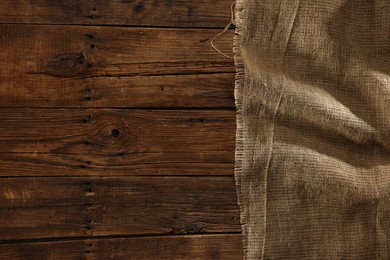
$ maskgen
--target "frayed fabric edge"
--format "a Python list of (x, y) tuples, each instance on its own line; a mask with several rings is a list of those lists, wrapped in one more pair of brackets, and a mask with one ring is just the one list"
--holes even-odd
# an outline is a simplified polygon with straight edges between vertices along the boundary
[(241, 53), (240, 44), (241, 46), (241, 37), (243, 22), (242, 11), (243, 13), (243, 0), (236, 0), (235, 3), (234, 16), (235, 32), (233, 42), (234, 61), (236, 70), (234, 94), (235, 100), (235, 104), (237, 112), (236, 117), (236, 131), (235, 154), (235, 163), (234, 172), (238, 205), (240, 209), (240, 220), (243, 237), (243, 255), (244, 259), (247, 259), (248, 253), (248, 233), (247, 235), (248, 228), (247, 224), (248, 216), (248, 209), (243, 206), (243, 195), (241, 183), (241, 177), (243, 173), (242, 162), (243, 164), (243, 151), (244, 147), (243, 132), (242, 103), (242, 98), (245, 76), (245, 67)]

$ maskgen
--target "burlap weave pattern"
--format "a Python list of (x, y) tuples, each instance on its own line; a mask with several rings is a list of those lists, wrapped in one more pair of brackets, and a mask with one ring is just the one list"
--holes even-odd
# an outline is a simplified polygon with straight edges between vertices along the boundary
[(390, 0), (237, 0), (235, 11), (236, 30), (234, 51), (237, 68), (236, 86), (237, 122), (236, 168), (235, 173), (244, 239), (244, 259), (390, 259)]

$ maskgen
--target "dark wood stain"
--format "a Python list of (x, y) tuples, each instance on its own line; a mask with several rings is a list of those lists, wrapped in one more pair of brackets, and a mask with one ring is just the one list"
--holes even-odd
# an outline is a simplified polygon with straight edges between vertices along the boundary
[(133, 10), (137, 13), (141, 13), (145, 10), (145, 6), (144, 2), (139, 2), (136, 4), (135, 5)]
[(196, 0), (95, 0), (88, 1), (68, 0), (37, 0), (33, 1), (29, 0), (24, 0), (15, 2), (14, 0), (2, 0), (0, 11), (0, 23), (69, 24), (79, 24), (94, 25), (94, 23), (109, 25), (144, 26), (173, 27), (183, 27), (224, 28), (230, 19), (230, 10), (231, 0), (200, 1)]
[[(235, 70), (233, 62), (217, 53), (210, 46), (210, 41), (230, 19), (230, 1), (132, 0), (51, 1), (47, 0), (4, 0), (1, 5), (0, 16), (0, 105), (0, 259), (242, 259), (241, 233), (233, 172), (235, 136), (234, 82)], [(218, 48), (231, 55), (233, 30), (218, 38)]]
[(16, 178), (0, 179), (0, 184), (2, 205), (0, 207), (0, 227), (2, 240), (33, 239), (38, 239), (62, 237), (137, 235), (188, 234), (205, 234), (240, 231), (239, 220), (233, 217), (238, 214), (236, 203), (233, 177), (207, 177), (203, 178), (183, 177), (134, 177), (130, 178), (120, 177), (101, 178), (97, 177), (25, 178)]
[(218, 259), (235, 260), (241, 258), (241, 236), (238, 234), (228, 234), (224, 235), (213, 235), (167, 236), (127, 238), (84, 239), (85, 240), (49, 242), (44, 243), (36, 242), (28, 242), (6, 245), (0, 245), (0, 251), (6, 259), (64, 259), (64, 256), (69, 259), (128, 259), (171, 259), (175, 260), (190, 259), (204, 260), (205, 259)]

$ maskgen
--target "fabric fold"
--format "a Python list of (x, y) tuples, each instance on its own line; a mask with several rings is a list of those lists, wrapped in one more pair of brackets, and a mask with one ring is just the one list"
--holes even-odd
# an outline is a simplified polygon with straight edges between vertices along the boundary
[(237, 117), (235, 177), (244, 239), (244, 259), (388, 259), (390, 246), (388, 237), (390, 233), (390, 2), (383, 0), (236, 0), (234, 49), (236, 69), (235, 95), (237, 111)]

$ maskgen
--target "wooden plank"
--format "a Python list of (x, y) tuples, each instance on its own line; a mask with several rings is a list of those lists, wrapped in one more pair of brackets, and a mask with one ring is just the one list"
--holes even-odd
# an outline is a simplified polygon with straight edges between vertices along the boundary
[(106, 156), (88, 154), (84, 155), (66, 154), (19, 153), (0, 153), (0, 176), (101, 176), (158, 175), (233, 175), (234, 163), (234, 156), (233, 151), (175, 152), (162, 152), (132, 153), (119, 153), (118, 155)]
[(70, 241), (44, 242), (26, 243), (0, 245), (0, 258), (10, 260), (51, 259), (61, 259), (65, 260), (70, 259), (139, 259), (146, 260), (175, 259), (179, 260), (188, 259), (196, 259), (203, 260), (214, 259), (237, 260), (242, 259), (242, 243), (240, 234), (226, 234), (224, 235), (202, 235), (180, 236), (154, 237), (121, 238), (103, 239), (93, 239)]
[[(233, 75), (235, 70), (233, 62), (211, 48), (210, 39), (217, 34), (220, 30), (204, 29), (161, 29), (73, 26), (52, 26), (6, 25), (2, 24), (0, 28), (0, 67), (0, 106), (57, 107), (105, 107), (116, 106), (120, 107), (203, 106), (232, 106), (232, 97)], [(233, 31), (218, 38), (218, 47), (227, 53), (231, 52)], [(210, 73), (226, 73), (231, 75), (190, 75), (181, 77), (160, 75)], [(141, 77), (153, 74), (157, 77)], [(221, 101), (217, 101), (217, 95), (221, 95)]]
[(56, 1), (50, 0), (34, 0), (33, 4), (28, 0), (2, 0), (0, 12), (0, 23), (32, 23), (55, 24), (96, 24), (117, 25), (140, 26), (159, 26), (182, 27), (218, 27), (223, 28), (230, 20), (230, 8), (232, 1), (226, 0), (216, 0), (212, 1), (204, 0), (144, 0), (140, 1), (126, 0), (91, 0), (87, 1), (71, 0)]
[(185, 108), (209, 107), (234, 108), (234, 73), (222, 73), (220, 74), (180, 75), (170, 76), (151, 76), (117, 77), (79, 78), (61, 78), (44, 75), (24, 75), (20, 78), (4, 77), (0, 82), (0, 106), (5, 107), (66, 107), (70, 108), (83, 107), (98, 107), (139, 108), (143, 107), (152, 108), (180, 107)]
[(234, 147), (235, 141), (235, 111), (157, 110), (95, 109), (5, 109), (0, 109), (0, 154), (0, 176), (77, 176), (94, 175), (99, 176), (122, 175), (159, 175), (194, 174), (203, 175), (216, 174), (229, 175), (233, 174)]
[(232, 177), (174, 177), (90, 178), (83, 177), (77, 178), (0, 178), (0, 240), (31, 239), (43, 238), (122, 235), (171, 234), (189, 234), (235, 232), (240, 232), (239, 217), (234, 181)]
[(117, 176), (142, 175), (233, 175), (234, 161), (234, 156), (232, 151), (208, 151), (206, 152), (171, 152), (141, 153), (127, 153), (110, 156), (87, 155), (59, 154), (12, 153), (8, 154), (0, 154), (0, 176)]

